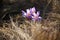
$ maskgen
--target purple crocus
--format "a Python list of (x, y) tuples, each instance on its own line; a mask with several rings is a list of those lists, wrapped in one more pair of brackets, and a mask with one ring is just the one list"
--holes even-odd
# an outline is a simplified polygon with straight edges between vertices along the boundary
[(27, 19), (31, 19), (32, 17), (31, 12), (30, 14), (30, 9), (26, 9), (26, 12), (22, 10), (22, 14), (24, 18), (25, 16)]
[(34, 6), (33, 8), (27, 9), (26, 8), (26, 12), (24, 11), (22, 11), (22, 13), (23, 17), (27, 17), (25, 18), (30, 19), (34, 21), (38, 21), (41, 20), (41, 17), (39, 16), (40, 12), (38, 10), (36, 14), (36, 10)]
[(39, 16), (39, 12), (35, 13), (33, 13), (32, 20), (35, 21), (39, 21), (43, 18)]

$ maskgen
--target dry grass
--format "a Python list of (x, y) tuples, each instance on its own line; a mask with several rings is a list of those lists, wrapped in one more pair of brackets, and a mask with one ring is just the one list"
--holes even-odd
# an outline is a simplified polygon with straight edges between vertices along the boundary
[[(13, 19), (14, 18), (10, 17), (10, 22), (9, 23), (5, 23), (3, 24), (3, 28), (0, 28), (0, 33), (1, 37), (0, 35), (0, 40), (4, 40), (5, 37), (6, 40), (60, 40), (59, 37), (60, 39), (60, 36), (57, 35), (60, 35), (59, 32), (60, 34), (59, 29), (59, 27), (60, 23), (58, 19), (53, 20), (55, 19), (53, 18), (54, 19), (50, 19), (53, 17), (48, 17), (48, 19), (46, 19), (40, 22), (36, 22), (30, 21), (30, 22), (26, 20), (24, 20), (26, 21), (22, 24), (17, 23), (20, 21), (13, 21)], [(55, 16), (55, 18), (56, 18), (56, 17)]]

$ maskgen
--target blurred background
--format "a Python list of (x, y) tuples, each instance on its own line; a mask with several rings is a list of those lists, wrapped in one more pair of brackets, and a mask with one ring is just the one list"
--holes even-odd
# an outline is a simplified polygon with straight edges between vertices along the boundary
[(10, 18), (6, 18), (9, 16), (9, 14), (13, 15), (18, 14), (20, 13), (21, 15), (21, 10), (26, 10), (26, 9), (34, 7), (41, 12), (41, 15), (44, 16), (46, 14), (44, 13), (55, 12), (59, 12), (60, 13), (59, 9), (60, 11), (60, 0), (0, 0), (0, 19), (1, 19), (5, 20)]

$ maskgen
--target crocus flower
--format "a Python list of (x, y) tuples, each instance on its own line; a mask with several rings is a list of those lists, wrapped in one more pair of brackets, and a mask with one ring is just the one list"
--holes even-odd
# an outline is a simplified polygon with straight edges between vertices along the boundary
[(22, 11), (23, 18), (24, 17), (25, 17), (29, 19), (33, 18), (32, 17), (30, 11), (30, 9), (27, 9), (25, 13), (25, 11)]
[(34, 21), (38, 21), (41, 20), (41, 17), (39, 16), (40, 12), (38, 10), (36, 14), (36, 10), (34, 6), (33, 8), (27, 9), (26, 8), (26, 12), (24, 11), (22, 11), (22, 13), (23, 17), (27, 17), (25, 18), (30, 19)]
[(35, 21), (40, 21), (42, 17), (39, 16), (39, 12), (35, 13), (33, 13), (32, 20)]

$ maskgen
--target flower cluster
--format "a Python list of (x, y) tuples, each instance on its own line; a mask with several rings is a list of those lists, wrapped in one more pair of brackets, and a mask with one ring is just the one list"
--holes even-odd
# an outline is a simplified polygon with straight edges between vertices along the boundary
[(30, 19), (34, 21), (38, 21), (41, 20), (41, 17), (39, 16), (40, 12), (38, 10), (37, 13), (35, 7), (28, 9), (26, 9), (26, 12), (22, 10), (22, 13), (23, 17), (27, 17), (25, 18)]

